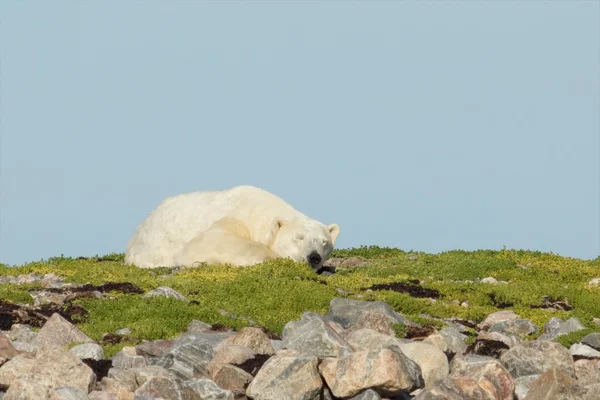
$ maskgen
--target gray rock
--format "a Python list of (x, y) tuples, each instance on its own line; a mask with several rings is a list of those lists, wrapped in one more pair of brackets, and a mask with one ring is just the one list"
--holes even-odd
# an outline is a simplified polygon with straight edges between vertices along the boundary
[(346, 329), (358, 323), (365, 313), (374, 313), (381, 314), (387, 317), (392, 324), (400, 324), (406, 326), (418, 326), (418, 325), (394, 311), (389, 304), (381, 301), (365, 301), (340, 298), (333, 298), (330, 303), (328, 312), (328, 316), (331, 320), (336, 322)]
[(320, 319), (316, 318), (305, 317), (299, 320), (287, 322), (283, 330), (283, 348), (296, 350), (304, 354), (314, 356), (321, 359), (328, 357), (340, 357), (352, 353), (352, 347), (333, 330), (327, 323)]
[(600, 383), (600, 364), (598, 360), (592, 360), (583, 359), (575, 361), (575, 369), (577, 381), (582, 385), (590, 385)]
[(144, 367), (148, 365), (147, 359), (142, 356), (130, 354), (125, 351), (120, 351), (112, 357), (112, 367), (120, 369), (126, 369), (133, 368)]
[(196, 343), (203, 342), (207, 343), (214, 349), (227, 339), (236, 335), (236, 332), (232, 331), (223, 332), (209, 331), (204, 332), (187, 332), (181, 335), (173, 340), (173, 346), (175, 347), (183, 344), (195, 342)]
[(246, 347), (258, 354), (271, 355), (275, 354), (276, 352), (268, 337), (261, 329), (253, 327), (245, 327), (240, 329), (238, 333), (224, 340), (222, 345), (229, 344), (234, 344)]
[(45, 379), (23, 379), (19, 378), (12, 382), (6, 393), (2, 399), (5, 400), (16, 400), (39, 399), (50, 399), (55, 392), (53, 383)]
[(160, 357), (164, 356), (170, 352), (176, 343), (174, 340), (155, 340), (157, 341), (145, 342), (140, 344), (136, 346), (136, 353), (143, 356), (150, 357)]
[(143, 296), (145, 298), (160, 296), (161, 297), (176, 298), (174, 299), (182, 300), (188, 302), (187, 298), (185, 296), (171, 288), (167, 286), (160, 286), (150, 291)]
[(512, 319), (510, 320), (504, 321), (496, 323), (490, 326), (488, 332), (498, 332), (507, 335), (515, 335), (522, 338), (540, 332), (537, 326), (528, 320), (524, 319)]
[(233, 365), (227, 364), (219, 369), (212, 377), (212, 379), (217, 385), (223, 389), (229, 390), (237, 397), (244, 395), (248, 386), (253, 381), (253, 376), (247, 372)]
[(131, 330), (128, 328), (121, 328), (123, 329), (119, 329), (116, 331), (115, 332), (116, 335), (125, 336), (129, 335), (131, 334)]
[(351, 398), (350, 400), (380, 400), (382, 399), (380, 395), (375, 391), (371, 389), (369, 389)]
[(526, 396), (533, 381), (534, 381), (542, 375), (536, 374), (534, 375), (528, 375), (519, 377), (515, 379), (515, 397), (519, 400), (523, 400)]
[(54, 398), (53, 396), (52, 400), (89, 400), (88, 393), (79, 388), (67, 387), (59, 387), (55, 389)]
[(20, 352), (26, 352), (34, 354), (36, 354), (40, 347), (40, 346), (41, 345), (32, 343), (17, 341), (13, 341), (12, 344), (15, 349)]
[(537, 374), (542, 374), (553, 368), (563, 368), (570, 376), (575, 377), (574, 362), (568, 350), (561, 345), (550, 341), (533, 341), (521, 343), (505, 352), (499, 359), (509, 371), (514, 378), (522, 376)]
[(594, 332), (596, 333), (591, 333), (587, 335), (582, 338), (581, 343), (591, 347), (596, 350), (600, 351), (600, 332)]
[(255, 400), (279, 400), (283, 399), (292, 400), (318, 400), (323, 385), (317, 369), (318, 359), (313, 356), (302, 356), (298, 352), (291, 350), (283, 350), (267, 361), (259, 371), (248, 387), (246, 391), (247, 396)]
[(486, 400), (490, 399), (487, 394), (476, 381), (472, 378), (464, 376), (451, 376), (443, 380), (436, 382), (431, 386), (426, 388), (415, 396), (413, 400), (438, 400), (442, 399), (446, 400), (472, 400)]
[(447, 345), (448, 351), (457, 354), (464, 354), (467, 348), (465, 341), (467, 340), (468, 336), (460, 332), (455, 328), (444, 328), (439, 331), (439, 333), (444, 339)]
[(11, 341), (18, 341), (22, 342), (31, 343), (35, 338), (37, 334), (36, 332), (32, 331), (31, 327), (27, 325), (19, 324), (13, 324), (10, 331), (6, 332)]
[(149, 399), (156, 399), (160, 398), (167, 399), (190, 400), (203, 400), (201, 396), (196, 392), (190, 386), (183, 384), (183, 381), (177, 378), (162, 376), (156, 376), (149, 379), (135, 391), (135, 398), (139, 399), (147, 397)]
[(223, 389), (214, 382), (209, 379), (199, 379), (197, 380), (187, 381), (183, 384), (192, 389), (195, 393), (199, 394), (201, 400), (234, 400), (234, 396), (232, 392), (228, 390)]
[(139, 386), (137, 382), (135, 373), (134, 369), (129, 369), (113, 368), (115, 367), (109, 369), (107, 373), (107, 378), (119, 383), (130, 392), (134, 392)]
[(482, 328), (491, 326), (496, 323), (520, 318), (514, 311), (510, 310), (502, 310), (489, 314), (486, 318), (480, 325)]
[(81, 359), (104, 360), (105, 356), (103, 348), (99, 345), (95, 343), (86, 343), (84, 344), (76, 345), (69, 350)]
[(498, 357), (506, 351), (519, 343), (518, 339), (512, 335), (510, 337), (498, 332), (482, 332), (477, 336), (474, 349), (475, 353), (480, 354), (491, 355)]
[(215, 354), (213, 347), (207, 342), (202, 340), (197, 340), (191, 342), (185, 343), (173, 348), (168, 354), (172, 361), (171, 365), (166, 368), (174, 373), (178, 377), (182, 379), (190, 379), (195, 377), (208, 378), (208, 365), (213, 358)]
[(211, 325), (201, 321), (197, 320), (193, 320), (188, 324), (187, 331), (187, 332), (198, 333), (210, 330), (211, 329)]
[(552, 317), (544, 326), (544, 333), (537, 340), (552, 340), (559, 336), (586, 329), (585, 325), (583, 325), (579, 319), (575, 317), (570, 318), (566, 321), (560, 320), (562, 319), (556, 317)]
[(580, 343), (574, 343), (569, 349), (570, 354), (575, 358), (600, 359), (600, 352), (587, 345)]
[(550, 399), (573, 400), (592, 400), (597, 399), (597, 394), (591, 393), (578, 383), (576, 379), (563, 369), (559, 368), (551, 368), (546, 371), (538, 378), (532, 382), (524, 399), (527, 400), (543, 400)]

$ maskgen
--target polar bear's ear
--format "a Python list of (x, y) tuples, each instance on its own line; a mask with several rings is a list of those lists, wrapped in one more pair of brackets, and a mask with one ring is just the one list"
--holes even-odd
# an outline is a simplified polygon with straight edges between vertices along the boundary
[(339, 226), (336, 224), (332, 224), (328, 226), (328, 229), (332, 239), (334, 245), (339, 234), (340, 230)]
[(273, 222), (270, 228), (269, 233), (269, 237), (267, 241), (269, 247), (273, 244), (274, 240), (283, 224), (283, 220), (279, 218), (276, 218)]

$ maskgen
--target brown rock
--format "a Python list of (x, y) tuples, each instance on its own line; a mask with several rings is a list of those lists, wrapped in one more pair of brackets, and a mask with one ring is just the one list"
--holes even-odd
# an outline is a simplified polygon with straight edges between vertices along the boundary
[(291, 350), (283, 350), (275, 356), (270, 358), (259, 371), (246, 390), (246, 395), (255, 400), (279, 400), (283, 399), (292, 400), (318, 400), (323, 385), (317, 369), (317, 358), (313, 356), (301, 356), (298, 352)]
[(524, 400), (545, 400), (550, 399), (573, 400), (582, 400), (587, 399), (591, 400), (594, 398), (586, 396), (589, 392), (564, 370), (560, 368), (551, 368), (544, 373), (537, 379), (533, 381)]
[(0, 333), (0, 358), (4, 358), (9, 359), (16, 357), (19, 353), (14, 347), (12, 344), (10, 339), (5, 335)]
[(575, 371), (578, 382), (582, 385), (589, 385), (593, 384), (600, 383), (600, 367), (599, 360), (592, 360), (582, 359), (575, 362)]
[(452, 360), (452, 376), (467, 376), (475, 380), (479, 385), (488, 395), (490, 399), (501, 400), (511, 400), (514, 398), (515, 384), (514, 380), (506, 368), (498, 360), (491, 360), (484, 362), (468, 362), (469, 357), (457, 356)]
[(499, 359), (508, 370), (514, 378), (529, 375), (541, 374), (553, 368), (563, 368), (571, 377), (575, 378), (574, 362), (570, 354), (568, 349), (557, 343), (543, 340), (537, 340), (529, 342), (523, 342), (506, 351)]
[(233, 344), (246, 347), (258, 354), (274, 355), (276, 351), (267, 335), (259, 328), (251, 327), (244, 327), (235, 335), (224, 340), (220, 346), (227, 344)]
[(518, 319), (519, 317), (514, 311), (510, 310), (503, 310), (501, 311), (495, 312), (488, 315), (484, 321), (479, 325), (482, 327), (489, 327), (494, 324), (500, 322)]
[(207, 369), (211, 378), (213, 378), (222, 367), (227, 364), (241, 364), (255, 357), (257, 353), (246, 347), (234, 344), (223, 344), (218, 347), (213, 358), (209, 363)]
[(426, 388), (417, 395), (413, 400), (470, 400), (491, 400), (487, 393), (482, 389), (476, 381), (472, 378), (464, 376), (451, 376), (443, 380), (435, 382), (431, 387)]
[(356, 324), (350, 328), (347, 332), (351, 332), (360, 329), (365, 328), (373, 330), (383, 334), (395, 337), (395, 331), (389, 318), (385, 315), (374, 312), (366, 312), (361, 316)]
[(146, 396), (156, 398), (187, 400), (202, 400), (199, 394), (197, 393), (191, 388), (182, 384), (181, 379), (162, 376), (155, 376), (146, 381), (146, 382), (135, 391), (135, 397), (142, 397)]
[(367, 389), (372, 389), (384, 396), (397, 396), (414, 388), (423, 386), (420, 368), (415, 362), (411, 360), (396, 346), (357, 352), (337, 359), (331, 358), (325, 359), (318, 368), (334, 396), (346, 398), (354, 396)]
[(74, 343), (90, 343), (95, 342), (78, 328), (71, 324), (58, 313), (54, 313), (46, 322), (39, 331), (32, 343), (40, 345), (42, 347), (48, 344), (62, 346)]
[(221, 388), (232, 391), (236, 397), (244, 395), (248, 386), (253, 381), (253, 376), (240, 368), (227, 364), (220, 368), (212, 380)]
[(121, 382), (117, 380), (112, 378), (104, 377), (101, 382), (101, 387), (104, 391), (108, 393), (118, 400), (134, 400), (135, 395), (126, 385)]

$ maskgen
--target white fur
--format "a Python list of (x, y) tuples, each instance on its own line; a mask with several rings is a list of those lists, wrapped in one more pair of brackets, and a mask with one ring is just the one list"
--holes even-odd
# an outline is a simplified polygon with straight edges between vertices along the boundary
[(249, 266), (264, 262), (279, 257), (268, 246), (250, 239), (250, 235), (246, 225), (239, 221), (229, 218), (223, 218), (212, 225), (207, 230), (200, 233), (184, 245), (183, 249), (175, 256), (175, 265), (189, 267), (204, 263), (208, 265), (221, 264), (229, 264), (239, 266)]
[(184, 251), (186, 244), (203, 232), (207, 231), (215, 222), (225, 218), (234, 219), (245, 225), (250, 240), (266, 246), (280, 257), (292, 259), (296, 261), (306, 261), (308, 256), (315, 251), (322, 259), (321, 263), (312, 266), (317, 268), (329, 257), (339, 233), (338, 224), (325, 225), (304, 215), (280, 198), (264, 190), (251, 186), (238, 186), (225, 190), (193, 192), (169, 197), (159, 204), (140, 225), (128, 244), (124, 262), (144, 268), (167, 267), (178, 266), (176, 258)]

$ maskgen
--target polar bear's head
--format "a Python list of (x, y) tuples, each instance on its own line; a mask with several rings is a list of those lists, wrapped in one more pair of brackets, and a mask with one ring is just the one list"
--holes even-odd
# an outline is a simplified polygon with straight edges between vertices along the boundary
[(272, 241), (270, 245), (271, 249), (280, 256), (284, 258), (289, 258), (295, 261), (302, 262), (306, 262), (316, 270), (322, 266), (324, 261), (328, 259), (333, 249), (340, 230), (338, 224), (325, 225), (315, 220), (297, 220), (275, 219), (272, 229)]

